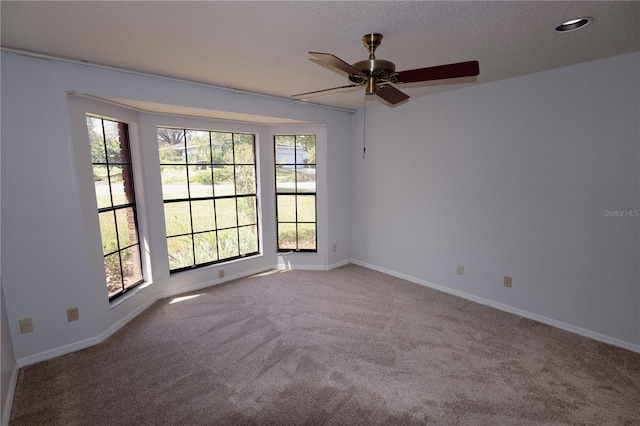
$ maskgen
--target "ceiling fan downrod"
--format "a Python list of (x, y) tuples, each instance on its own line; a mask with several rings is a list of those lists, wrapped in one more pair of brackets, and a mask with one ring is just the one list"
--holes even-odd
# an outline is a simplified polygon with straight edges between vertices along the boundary
[(364, 46), (368, 49), (369, 53), (369, 59), (374, 61), (375, 57), (375, 50), (380, 44), (383, 37), (381, 34), (375, 33), (369, 33), (371, 34), (363, 35), (362, 39)]

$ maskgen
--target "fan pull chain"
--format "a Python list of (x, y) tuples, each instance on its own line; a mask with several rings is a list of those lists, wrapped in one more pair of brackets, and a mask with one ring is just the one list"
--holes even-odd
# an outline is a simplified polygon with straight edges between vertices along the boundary
[(362, 158), (365, 159), (366, 153), (366, 96), (364, 96), (363, 119), (363, 151)]

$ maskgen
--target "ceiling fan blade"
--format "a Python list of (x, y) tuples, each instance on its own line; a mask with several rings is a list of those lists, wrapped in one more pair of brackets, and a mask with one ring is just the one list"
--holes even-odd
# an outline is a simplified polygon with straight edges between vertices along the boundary
[(320, 94), (322, 93), (340, 89), (351, 88), (356, 87), (360, 87), (360, 85), (356, 84), (350, 84), (352, 85), (348, 85), (331, 88), (308, 92), (294, 95), (290, 96), (293, 98), (298, 98), (307, 96)]
[(410, 97), (403, 92), (399, 90), (393, 86), (389, 85), (381, 86), (376, 93), (376, 95), (393, 105), (400, 103), (410, 98)]
[(323, 64), (328, 65), (343, 71), (351, 75), (366, 76), (363, 72), (354, 67), (332, 54), (315, 52), (309, 52), (309, 54), (315, 57), (320, 60)]
[(475, 76), (479, 75), (479, 65), (478, 61), (463, 62), (424, 68), (402, 71), (393, 75), (391, 81), (395, 83), (408, 83), (428, 81), (455, 78)]

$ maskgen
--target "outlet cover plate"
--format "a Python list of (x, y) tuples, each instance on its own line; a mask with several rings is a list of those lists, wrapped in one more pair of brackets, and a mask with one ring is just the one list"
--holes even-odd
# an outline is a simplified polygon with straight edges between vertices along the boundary
[(32, 318), (28, 317), (30, 318), (26, 318), (19, 320), (20, 328), (20, 330), (22, 334), (31, 332), (33, 331), (33, 327)]
[(67, 316), (68, 322), (75, 321), (79, 319), (79, 312), (77, 307), (72, 308), (68, 309), (67, 310)]

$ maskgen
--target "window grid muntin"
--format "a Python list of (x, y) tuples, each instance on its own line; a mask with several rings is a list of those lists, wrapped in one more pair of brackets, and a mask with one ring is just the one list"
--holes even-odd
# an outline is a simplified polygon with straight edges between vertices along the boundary
[[(104, 162), (92, 160), (92, 166), (102, 166), (106, 167), (110, 206), (97, 208), (98, 214), (112, 212), (115, 230), (116, 250), (104, 253), (104, 246), (102, 250), (104, 259), (117, 253), (120, 272), (120, 291), (110, 295), (108, 290), (108, 300), (112, 301), (144, 282), (144, 276), (141, 261), (140, 239), (135, 198), (135, 184), (133, 178), (133, 164), (131, 158), (131, 154), (128, 124), (106, 119), (88, 114), (85, 116), (94, 120), (100, 120), (102, 141), (104, 152)], [(136, 242), (123, 247), (120, 240), (120, 233), (118, 229), (117, 210), (131, 208), (136, 235)], [(127, 286), (126, 281), (122, 252), (137, 246), (139, 264), (133, 266), (139, 269), (141, 278)], [(130, 185), (129, 193), (133, 201), (122, 204), (114, 204), (113, 185), (111, 166), (121, 166), (125, 198), (127, 194), (126, 183)], [(118, 136), (120, 148), (119, 155), (120, 161), (110, 161), (107, 143), (107, 132), (105, 126), (105, 121), (116, 124), (118, 129)], [(125, 169), (129, 171), (125, 180)], [(105, 272), (105, 281), (108, 276)], [(96, 193), (96, 206), (98, 204)], [(101, 231), (101, 241), (103, 236)]]
[[(181, 166), (186, 168), (187, 198), (177, 198), (165, 199), (163, 194), (163, 204), (185, 202), (189, 203), (190, 226), (191, 232), (167, 236), (167, 239), (191, 236), (191, 250), (193, 261), (193, 265), (171, 269), (169, 273), (174, 273), (245, 258), (259, 254), (260, 240), (258, 217), (259, 204), (257, 182), (257, 166), (255, 148), (255, 134), (236, 132), (223, 132), (203, 130), (170, 128), (171, 127), (158, 127), (159, 129), (180, 130), (184, 133), (184, 162), (169, 163), (160, 161), (160, 166)], [(188, 137), (187, 131), (197, 131), (208, 132), (209, 146), (209, 159), (207, 163), (199, 162), (193, 163), (189, 162)], [(190, 167), (203, 166), (209, 167), (211, 175), (212, 196), (205, 196), (191, 197), (191, 188)], [(192, 201), (206, 201), (212, 199), (215, 228), (202, 231), (194, 231)], [(216, 254), (217, 260), (208, 262), (197, 263), (195, 235), (214, 233), (216, 240)], [(215, 166), (222, 167), (233, 166), (233, 189), (234, 195), (216, 195), (215, 181)], [(231, 162), (214, 162), (213, 134), (231, 134)], [(217, 202), (224, 199), (235, 199), (235, 210), (236, 226), (219, 228), (219, 211)], [(236, 163), (235, 147), (235, 135), (251, 136), (251, 143), (253, 163)], [(220, 258), (221, 250), (219, 232), (236, 228), (236, 238), (238, 255), (229, 257)], [(237, 166), (251, 166), (253, 170), (253, 193), (237, 195)], [(239, 225), (238, 198), (252, 198), (254, 202), (253, 222), (245, 225)], [(256, 227), (255, 251), (241, 255), (240, 228)]]
[[(298, 136), (313, 136), (316, 141), (316, 150), (317, 148), (317, 139), (315, 134), (283, 134), (274, 136), (275, 179), (276, 207), (276, 222), (277, 226), (276, 233), (277, 252), (317, 252), (317, 157), (316, 162), (310, 163), (298, 162)], [(278, 178), (277, 173), (278, 167), (277, 146), (279, 137), (293, 137), (293, 148), (294, 152), (293, 157), (293, 163), (286, 162), (281, 165), (293, 166), (294, 174), (294, 188), (292, 192), (278, 192)], [(301, 192), (298, 188), (298, 166), (313, 166), (316, 171), (315, 188), (314, 192)], [(314, 213), (315, 221), (299, 221), (298, 216), (298, 196), (313, 196), (314, 200)], [(279, 209), (278, 196), (294, 196), (294, 211), (295, 221), (283, 221), (279, 219)], [(314, 239), (315, 249), (300, 248), (299, 224), (310, 224), (314, 225)], [(295, 225), (295, 249), (280, 247), (280, 224), (286, 224)]]

